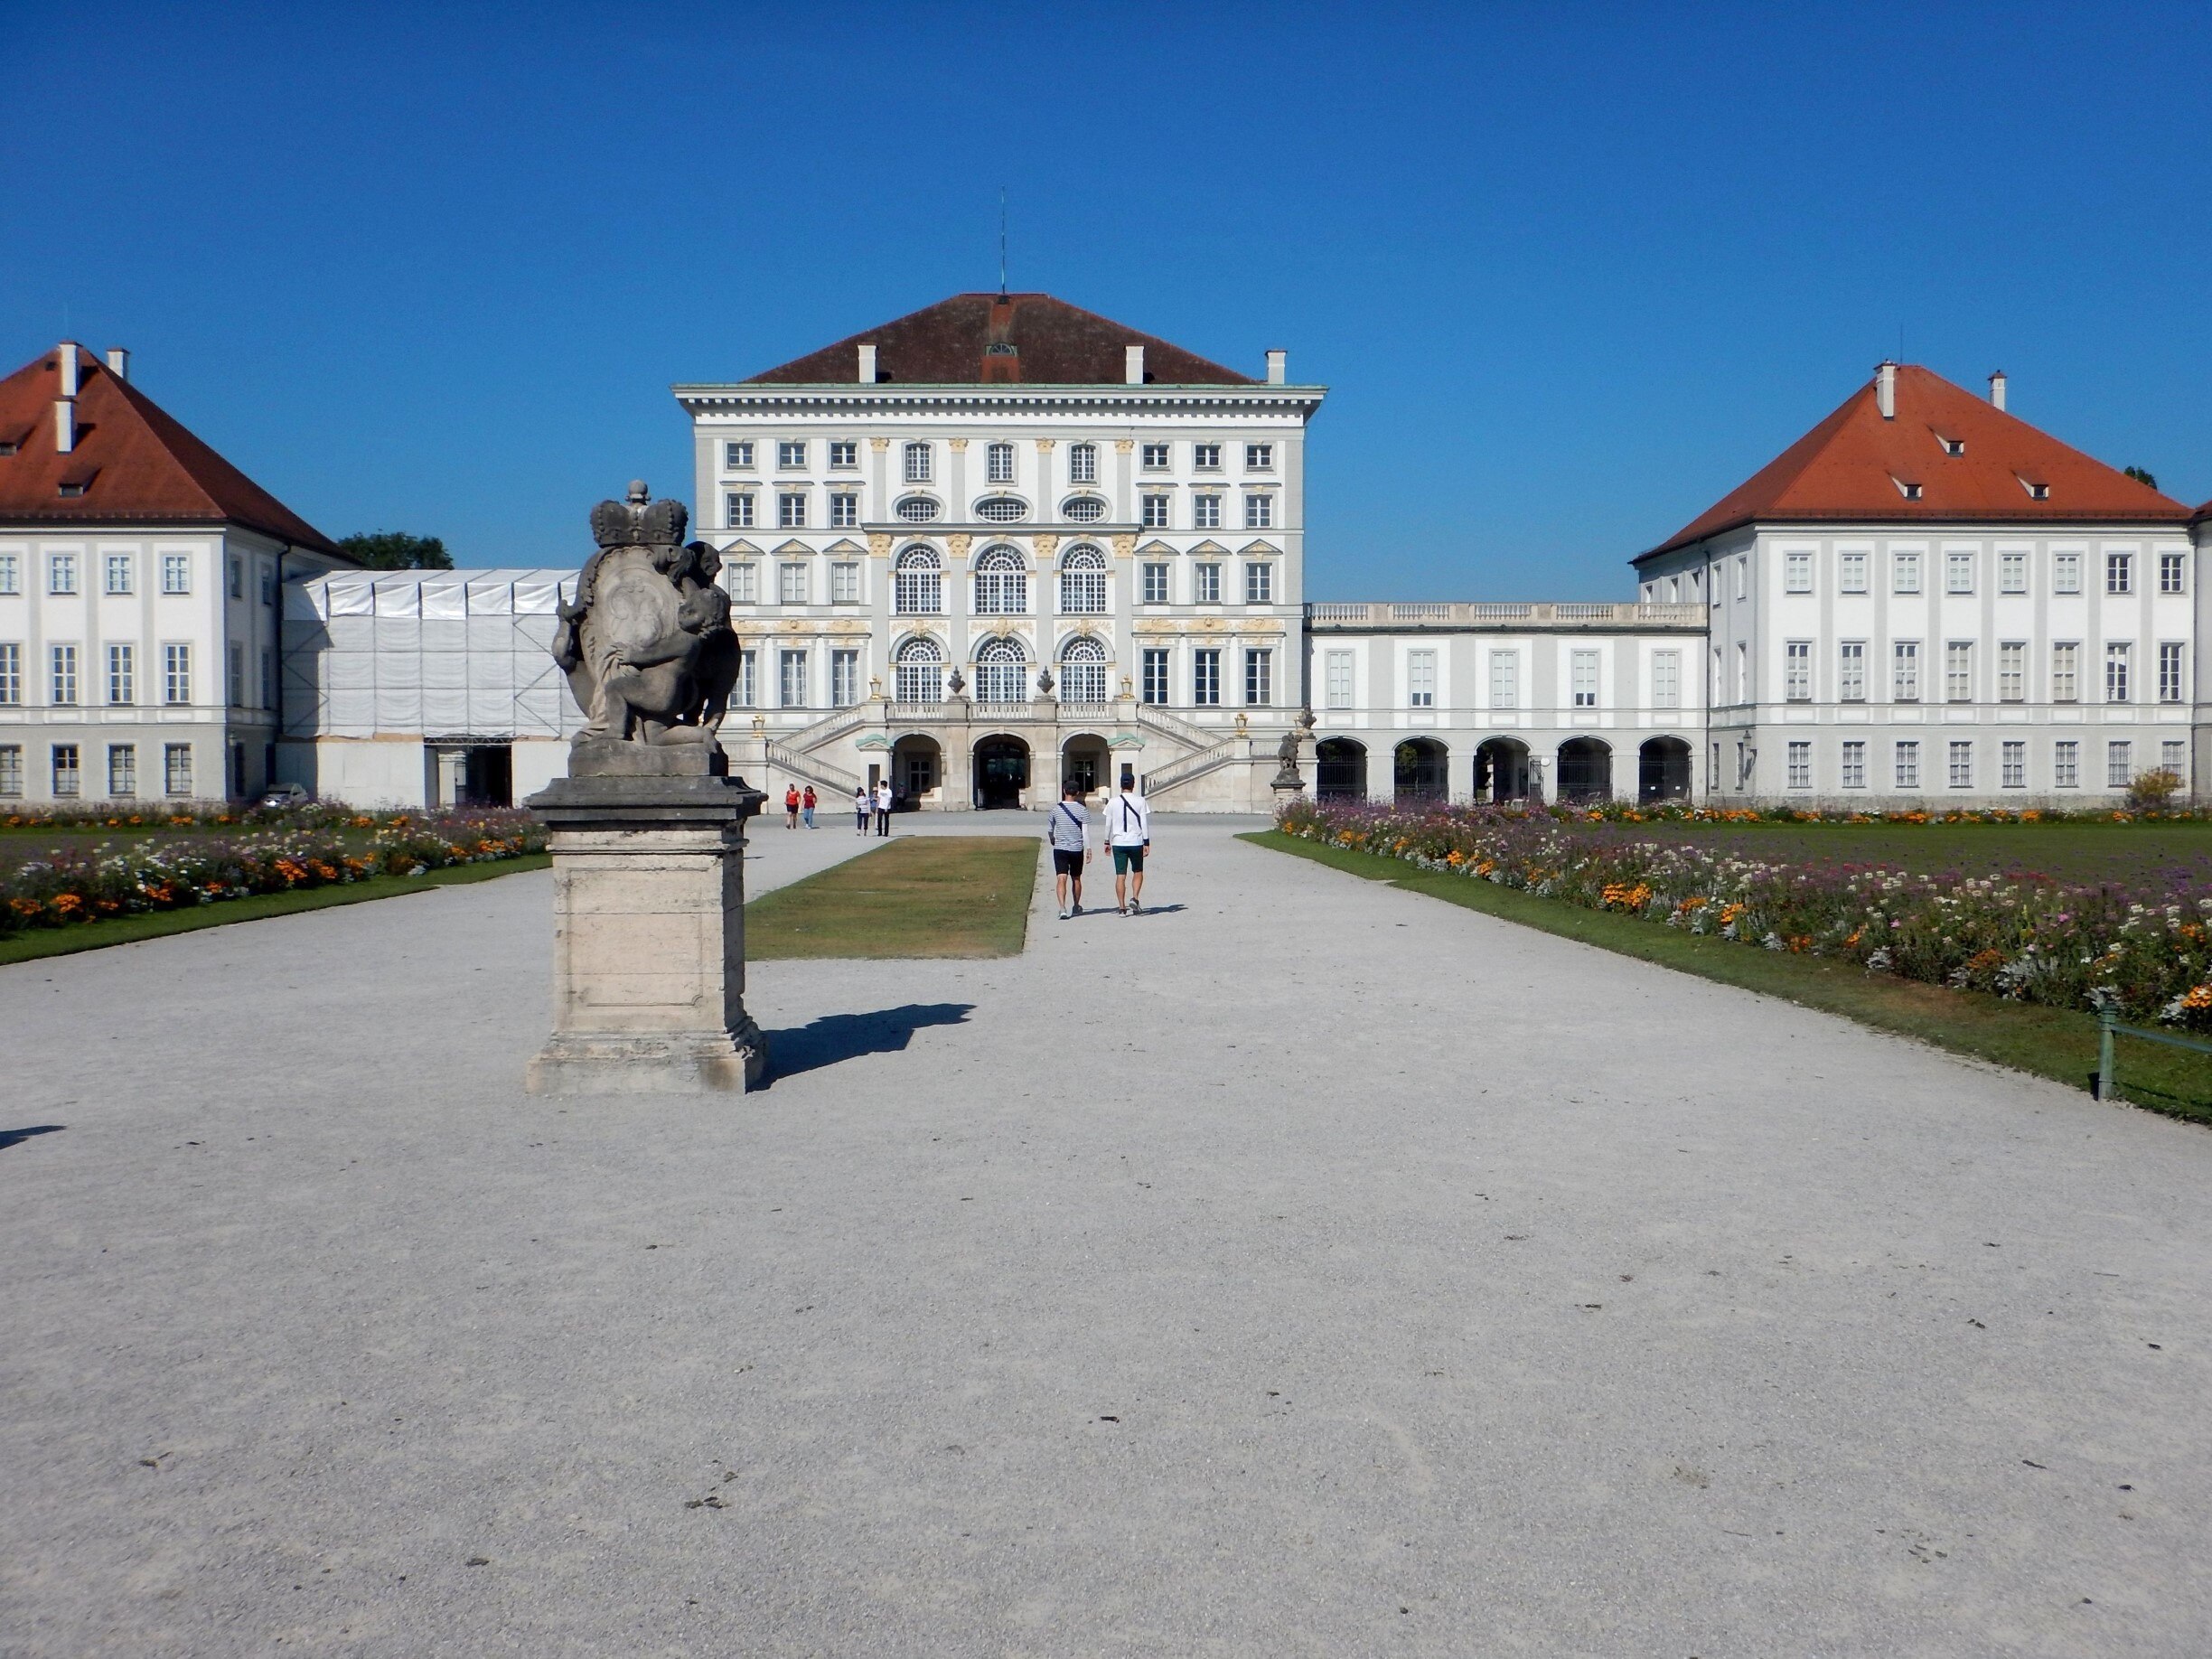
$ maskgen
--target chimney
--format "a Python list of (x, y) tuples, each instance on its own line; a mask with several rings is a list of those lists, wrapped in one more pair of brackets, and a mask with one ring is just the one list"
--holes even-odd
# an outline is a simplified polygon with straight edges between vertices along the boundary
[(1898, 364), (1886, 360), (1877, 366), (1876, 381), (1877, 401), (1881, 417), (1886, 420), (1894, 418), (1896, 411), (1896, 376)]
[(1279, 385), (1285, 383), (1287, 371), (1287, 351), (1280, 349), (1270, 349), (1266, 353), (1266, 380), (1269, 384)]
[(1140, 385), (1145, 381), (1145, 348), (1140, 344), (1125, 346), (1125, 384)]
[(109, 348), (106, 354), (107, 365), (113, 375), (119, 380), (127, 380), (129, 352), (127, 349), (119, 346)]
[(1988, 378), (1991, 403), (1998, 411), (2005, 411), (2007, 405), (2007, 378), (2003, 370), (1992, 371)]
[(858, 382), (864, 384), (876, 384), (877, 375), (876, 356), (877, 348), (874, 342), (862, 342), (858, 345)]
[(54, 401), (56, 453), (68, 454), (73, 451), (76, 434), (74, 414), (74, 398), (63, 397)]
[(80, 389), (80, 361), (78, 355), (79, 347), (73, 342), (64, 341), (58, 349), (61, 384), (59, 396), (70, 399), (77, 396)]

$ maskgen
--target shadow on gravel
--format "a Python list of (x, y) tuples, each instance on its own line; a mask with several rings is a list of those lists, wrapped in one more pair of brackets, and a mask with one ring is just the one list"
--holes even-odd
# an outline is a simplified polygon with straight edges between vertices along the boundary
[(14, 1130), (0, 1130), (0, 1151), (11, 1148), (33, 1137), (61, 1131), (66, 1126), (52, 1124), (29, 1127)]
[(975, 1004), (913, 1004), (868, 1013), (828, 1015), (801, 1027), (768, 1032), (771, 1082), (868, 1054), (904, 1051), (914, 1032), (923, 1027), (963, 1023)]

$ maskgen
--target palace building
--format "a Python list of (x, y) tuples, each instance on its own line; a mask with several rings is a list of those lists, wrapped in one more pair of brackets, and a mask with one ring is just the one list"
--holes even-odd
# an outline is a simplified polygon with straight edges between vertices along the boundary
[[(747, 379), (673, 388), (693, 429), (693, 534), (720, 549), (744, 664), (723, 740), (737, 773), (776, 792), (796, 781), (834, 798), (887, 777), (907, 808), (946, 811), (1045, 804), (1068, 777), (1096, 792), (1127, 771), (1164, 811), (1269, 811), (1285, 736), (1311, 726), (1305, 776), (1320, 793), (1378, 799), (1787, 801), (1868, 807), (2085, 803), (2116, 799), (2144, 771), (2171, 769), (2193, 795), (2206, 769), (2199, 570), (2212, 520), (2009, 413), (2001, 375), (1982, 398), (1917, 366), (1884, 363), (1828, 417), (1678, 533), (1636, 558), (1637, 596), (1618, 603), (1307, 601), (1304, 487), (1308, 427), (1326, 396), (1270, 350), (1245, 373), (1042, 294), (953, 296)], [(577, 565), (431, 572), (361, 570), (127, 385), (119, 354), (104, 366), (66, 345), (0, 382), (0, 794), (25, 800), (254, 792), (272, 774), (356, 803), (508, 802), (558, 775), (581, 717), (546, 651)]]

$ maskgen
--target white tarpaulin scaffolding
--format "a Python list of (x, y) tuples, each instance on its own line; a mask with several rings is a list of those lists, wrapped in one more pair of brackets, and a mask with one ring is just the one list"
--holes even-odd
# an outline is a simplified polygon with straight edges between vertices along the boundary
[(480, 743), (574, 736), (583, 719), (548, 652), (559, 598), (574, 595), (574, 574), (532, 567), (444, 571), (345, 571), (288, 585), (284, 602), (285, 730), (290, 737), (464, 736)]

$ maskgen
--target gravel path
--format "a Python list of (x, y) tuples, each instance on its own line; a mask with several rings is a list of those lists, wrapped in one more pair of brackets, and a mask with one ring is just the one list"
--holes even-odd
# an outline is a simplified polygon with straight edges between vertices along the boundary
[[(754, 969), (752, 1001), (781, 1069), (768, 1092), (732, 1101), (530, 1101), (518, 1082), (545, 1028), (549, 878), (539, 873), (0, 970), (1, 1130), (0, 1202), (0, 1654), (15, 1654), (1371, 1655), (2199, 1655), (2211, 1650), (2212, 1135), (1236, 843), (1228, 825), (1163, 819), (1148, 917), (1055, 920), (1041, 890), (1025, 956), (996, 962), (773, 962)], [(764, 830), (756, 887), (854, 849), (835, 828)]]

